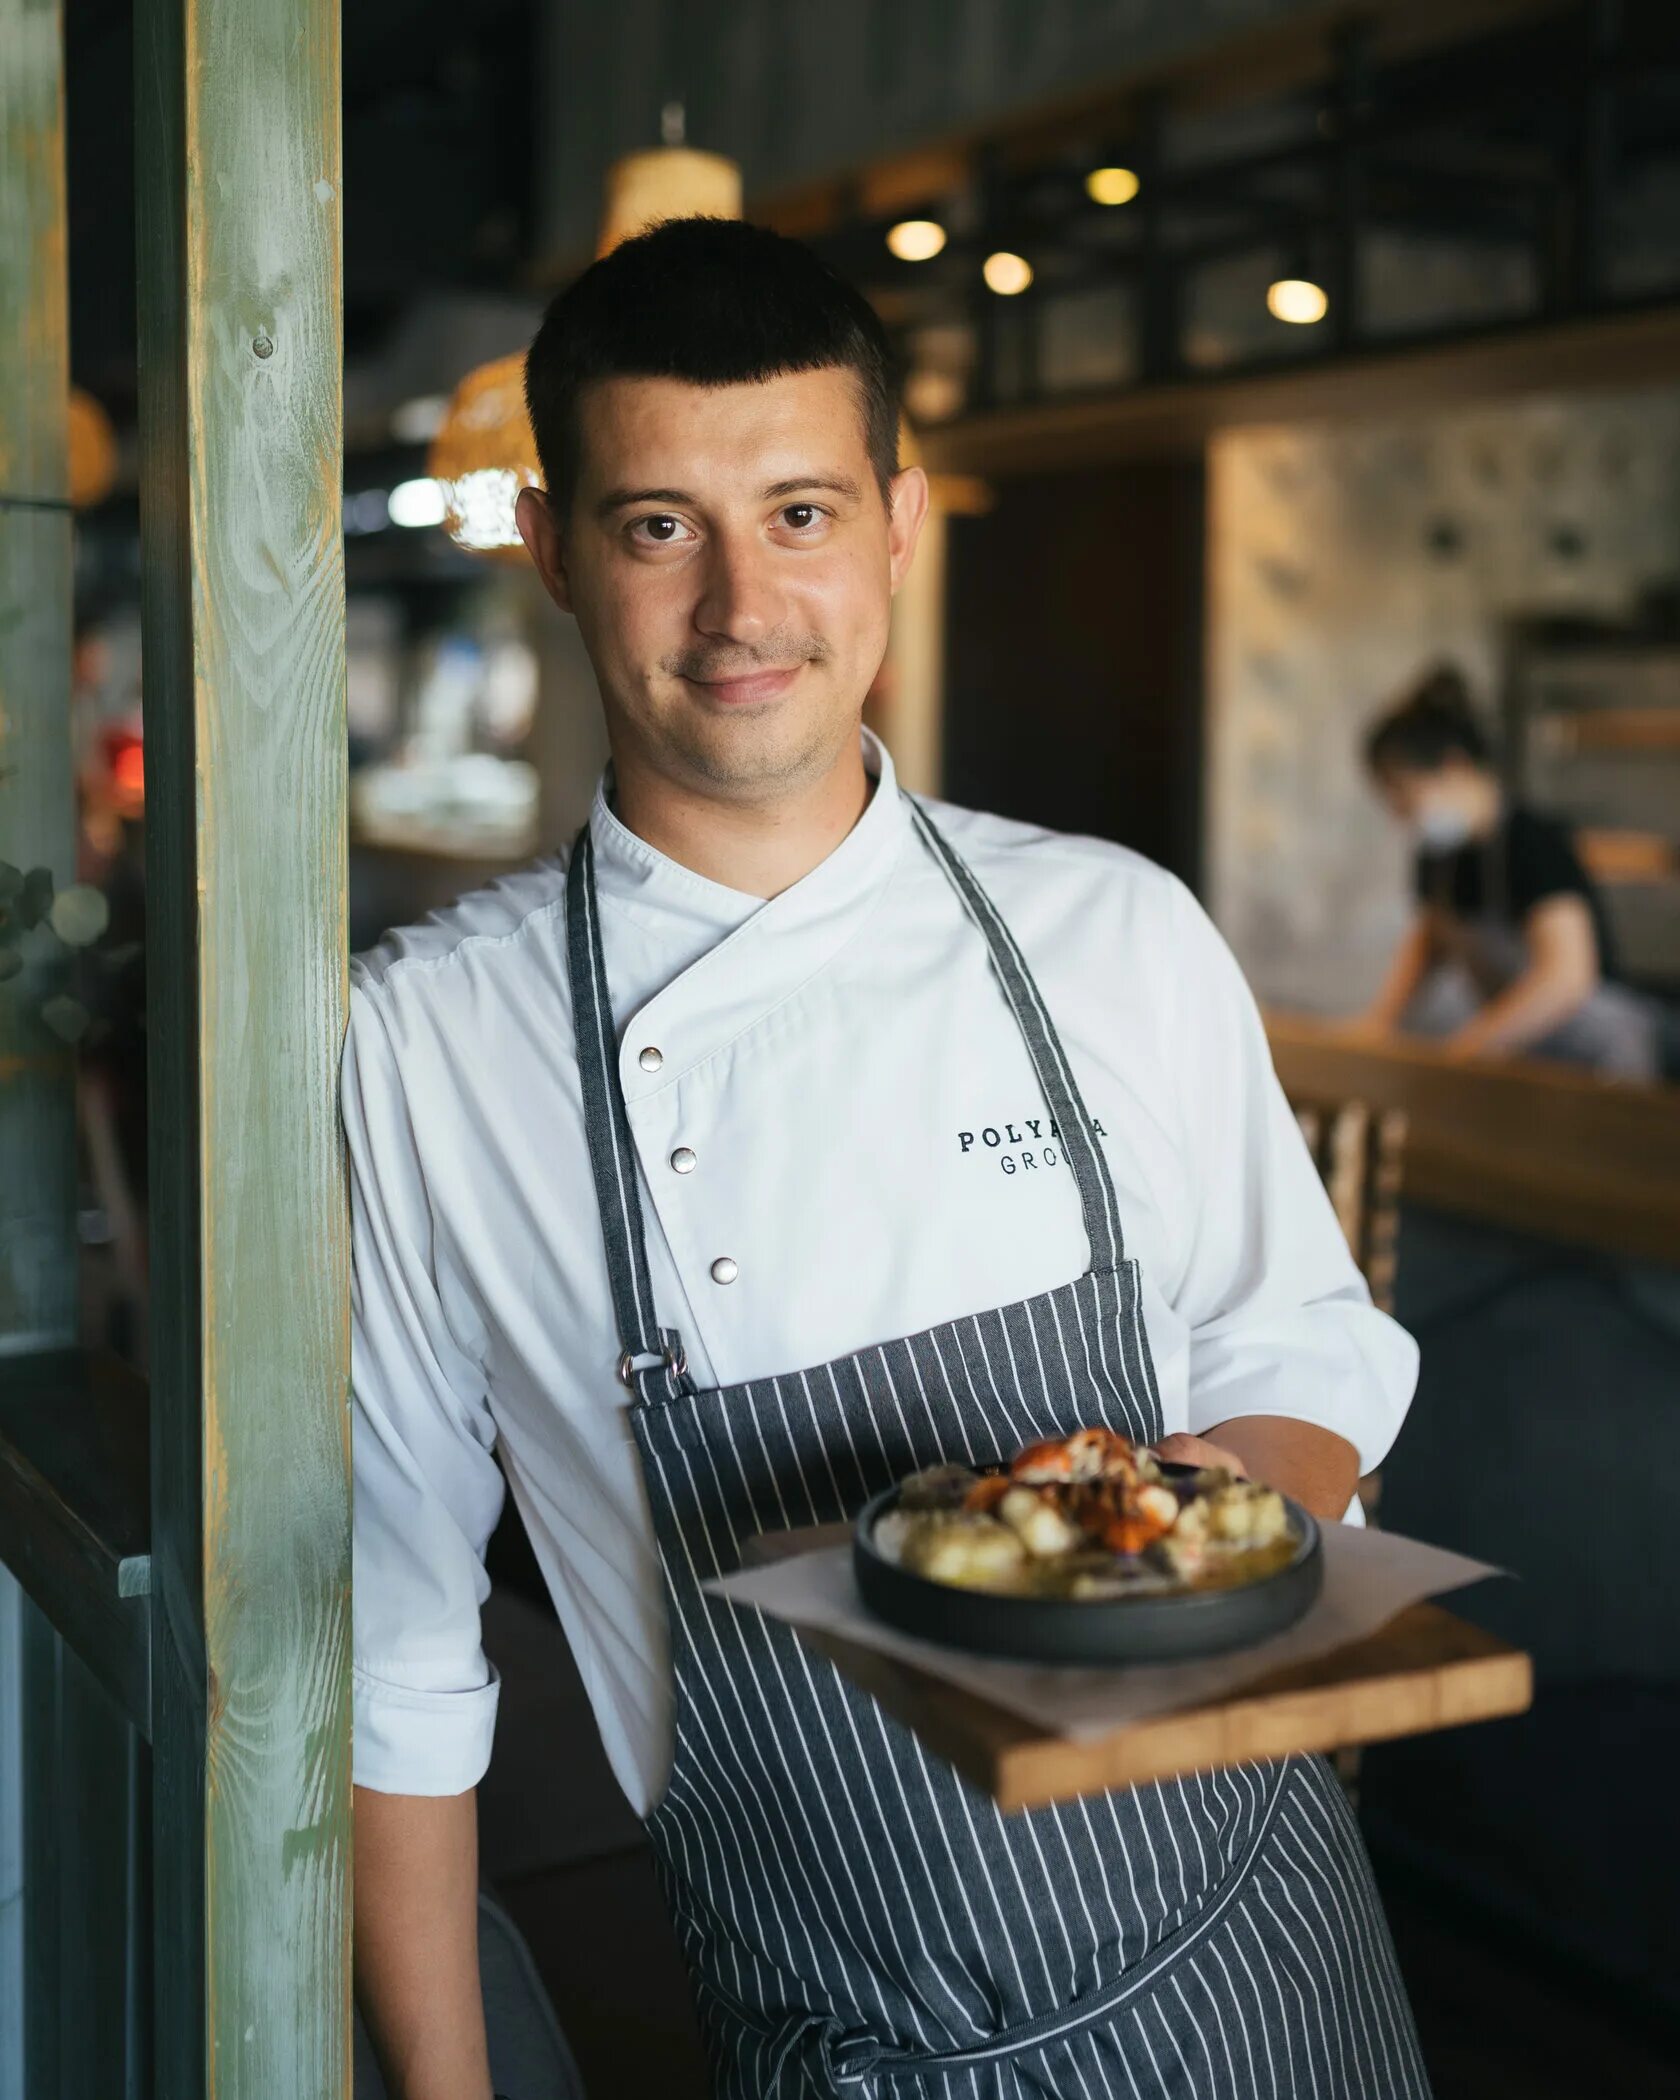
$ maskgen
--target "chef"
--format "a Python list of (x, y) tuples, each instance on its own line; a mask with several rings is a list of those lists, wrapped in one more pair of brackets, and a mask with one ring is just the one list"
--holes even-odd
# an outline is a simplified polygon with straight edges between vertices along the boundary
[(922, 473), (896, 466), (897, 404), (883, 332), (868, 306), (803, 247), (759, 228), (676, 220), (614, 250), (554, 301), (528, 356), (528, 394), (547, 488), (520, 497), (520, 530), (551, 597), (578, 623), (600, 686), (613, 759), (575, 846), (384, 942), (357, 963), (342, 1091), (352, 1173), (354, 1268), (356, 1963), (362, 2009), (399, 2100), (484, 2100), (489, 2092), (474, 1946), (474, 1789), (490, 1758), (498, 1685), (479, 1643), (484, 1547), (510, 1487), (570, 1639), (616, 1775), (648, 1823), (721, 2095), (1389, 2096), (1428, 2090), (1387, 1931), (1351, 1815), (1321, 1760), (1244, 1767), (1005, 1818), (789, 1632), (704, 1591), (755, 1531), (837, 1520), (904, 1472), (1102, 1423), (1180, 1457), (1219, 1451), (1333, 1517), (1392, 1442), (1416, 1371), (1413, 1344), (1370, 1304), (1273, 1076), (1256, 1010), (1220, 937), (1177, 881), (1123, 849), (909, 797), (859, 718), (927, 503)]

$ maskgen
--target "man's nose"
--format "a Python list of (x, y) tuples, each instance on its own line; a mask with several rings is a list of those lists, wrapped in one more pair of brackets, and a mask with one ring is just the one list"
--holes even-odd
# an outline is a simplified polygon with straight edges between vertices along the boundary
[(751, 538), (716, 534), (707, 550), (702, 591), (694, 613), (696, 627), (704, 634), (750, 646), (782, 624), (785, 609), (774, 571), (774, 553)]

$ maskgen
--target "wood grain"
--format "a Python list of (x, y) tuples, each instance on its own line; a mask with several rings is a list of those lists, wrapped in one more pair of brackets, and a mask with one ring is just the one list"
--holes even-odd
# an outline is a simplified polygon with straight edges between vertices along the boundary
[(335, 1092), (346, 1000), (344, 606), (340, 518), (341, 446), (340, 81), (337, 0), (140, 0), (136, 22), (143, 626), (148, 744), (154, 1254), (153, 1587), (157, 1944), (170, 1950), (157, 2004), (158, 2091), (255, 2100), (325, 2100), (349, 2087), (349, 1664), (348, 1235)]
[(1205, 1707), (1154, 1717), (1088, 1743), (1043, 1734), (1022, 1718), (881, 1653), (829, 1636), (806, 1635), (854, 1682), (1007, 1811), (1241, 1763), (1394, 1738), (1525, 1711), (1533, 1694), (1529, 1657), (1432, 1604), (1409, 1608), (1371, 1638), (1307, 1663), (1274, 1672)]
[(1274, 1060), (1286, 1094), (1302, 1099), (1360, 1098), (1378, 1109), (1402, 1110), (1406, 1116), (1405, 1185), (1408, 1198), (1537, 1236), (1672, 1264), (1680, 1263), (1680, 1089), (1610, 1082), (1567, 1067), (1530, 1060), (1464, 1066), (1429, 1044), (1405, 1041), (1370, 1048), (1341, 1042), (1320, 1022), (1274, 1011), (1266, 1019)]

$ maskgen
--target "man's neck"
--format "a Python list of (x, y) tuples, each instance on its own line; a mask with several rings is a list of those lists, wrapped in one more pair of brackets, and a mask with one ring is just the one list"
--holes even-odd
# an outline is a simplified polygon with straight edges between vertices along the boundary
[(827, 773), (799, 789), (762, 802), (721, 800), (683, 787), (634, 766), (614, 768), (614, 810), (622, 824), (654, 849), (709, 881), (766, 900), (791, 887), (827, 858), (854, 828), (877, 786), (863, 764), (861, 741), (854, 739)]

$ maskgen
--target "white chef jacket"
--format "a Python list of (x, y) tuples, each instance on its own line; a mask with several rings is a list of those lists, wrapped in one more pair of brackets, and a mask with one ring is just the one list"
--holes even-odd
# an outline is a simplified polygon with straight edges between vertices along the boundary
[[(355, 960), (342, 1092), (353, 1203), (354, 1779), (380, 1791), (444, 1795), (474, 1786), (489, 1761), (499, 1683), (479, 1644), (484, 1549), (510, 1483), (626, 1795), (644, 1813), (663, 1790), (673, 1727), (663, 1597), (624, 1389), (575, 1061), (565, 952), (564, 855), (500, 880)], [(1077, 1190), (981, 938), (914, 830), (883, 746), (865, 737), (877, 788), (855, 828), (817, 868), (768, 902), (717, 884), (667, 858), (621, 825), (601, 788), (591, 813), (605, 957), (660, 1322), (678, 1329), (701, 1389), (792, 1371), (1065, 1284), (1090, 1262)], [(933, 815), (1005, 916), (1047, 1000), (1109, 1162), (1141, 1288), (1166, 1428), (1199, 1431), (1248, 1413), (1292, 1416), (1339, 1432), (1371, 1470), (1388, 1449), (1414, 1388), (1416, 1347), (1370, 1300), (1276, 1081), (1258, 1013), (1228, 949), (1183, 884), (1125, 848), (932, 803)]]

